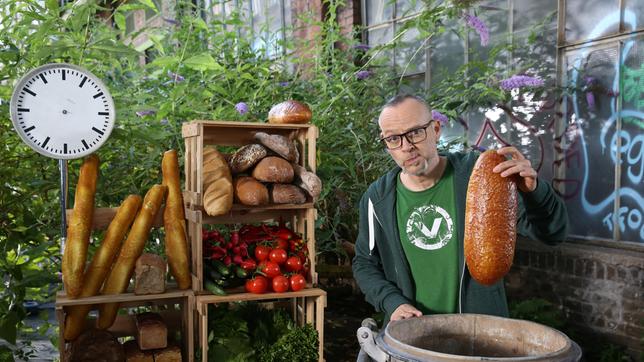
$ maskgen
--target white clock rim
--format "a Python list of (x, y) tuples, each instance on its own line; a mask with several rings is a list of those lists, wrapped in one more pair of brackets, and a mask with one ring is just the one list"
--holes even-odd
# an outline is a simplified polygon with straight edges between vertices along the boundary
[[(16, 132), (25, 144), (38, 153), (46, 157), (61, 160), (72, 160), (82, 158), (96, 152), (109, 138), (114, 127), (115, 123), (115, 109), (114, 102), (108, 87), (98, 77), (88, 70), (78, 65), (66, 63), (49, 63), (44, 65), (34, 68), (21, 77), (14, 87), (10, 103), (10, 115), (14, 128)], [(101, 88), (105, 95), (110, 109), (107, 128), (104, 133), (104, 137), (97, 143), (86, 150), (70, 155), (57, 155), (41, 148), (30, 140), (22, 131), (19, 126), (17, 111), (17, 104), (19, 92), (29, 79), (30, 79), (36, 74), (54, 68), (69, 68), (77, 71), (85, 75), (94, 82)]]

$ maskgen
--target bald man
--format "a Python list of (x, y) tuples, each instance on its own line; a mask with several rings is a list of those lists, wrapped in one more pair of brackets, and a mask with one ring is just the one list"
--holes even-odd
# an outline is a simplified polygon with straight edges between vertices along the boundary
[[(473, 313), (508, 316), (508, 309), (502, 280), (491, 286), (485, 286), (472, 279), (465, 265), (463, 249), (463, 225), (467, 185), (479, 152), (439, 154), (437, 146), (441, 131), (441, 123), (432, 119), (431, 111), (423, 99), (412, 95), (399, 95), (385, 104), (379, 116), (380, 141), (398, 166), (370, 185), (360, 201), (359, 235), (356, 241), (356, 254), (353, 260), (353, 274), (368, 302), (385, 314), (385, 322), (436, 313)], [(517, 177), (519, 193), (519, 214), (517, 233), (550, 244), (562, 242), (567, 236), (568, 222), (565, 206), (547, 182), (540, 180), (528, 160), (515, 147), (504, 147), (496, 151), (508, 159), (492, 170), (504, 177)]]

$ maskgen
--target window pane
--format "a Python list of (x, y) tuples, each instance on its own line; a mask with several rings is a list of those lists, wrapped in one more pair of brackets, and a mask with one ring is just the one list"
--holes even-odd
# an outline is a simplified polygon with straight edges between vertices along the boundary
[[(611, 119), (615, 110), (613, 98), (604, 96), (600, 90), (614, 83), (616, 75), (615, 68), (617, 60), (617, 48), (612, 46), (601, 48), (587, 48), (571, 52), (566, 56), (568, 85), (578, 90), (565, 100), (567, 108), (566, 138), (563, 145), (565, 165), (565, 178), (557, 182), (565, 184), (564, 193), (567, 202), (572, 234), (590, 237), (613, 239), (613, 229), (612, 216), (615, 198), (614, 191), (615, 187), (614, 176), (615, 162), (612, 156), (610, 140), (614, 132)], [(594, 98), (588, 98), (592, 91)]]
[(547, 16), (551, 16), (551, 22), (556, 23), (557, 19), (556, 14), (558, 8), (557, 6), (558, 0), (542, 0), (536, 1), (514, 0), (513, 27), (514, 31), (528, 28), (543, 21)]
[(405, 77), (402, 82), (399, 91), (399, 93), (417, 94), (420, 95), (423, 93), (424, 87), (424, 75), (420, 74), (422, 75), (417, 75)]
[(393, 11), (393, 4), (391, 4), (391, 0), (374, 0), (372, 1), (366, 1), (367, 26), (379, 24), (392, 19)]
[(423, 9), (423, 5), (424, 5), (422, 0), (397, 0), (396, 3), (397, 8), (396, 9), (396, 14), (397, 18), (411, 15), (419, 12)]
[(255, 51), (264, 50), (266, 49), (266, 32), (267, 28), (266, 9), (267, 2), (260, 0), (252, 0), (252, 12), (253, 24), (252, 28), (253, 32), (253, 48)]
[(282, 19), (281, 0), (270, 0), (268, 4), (268, 29), (269, 39), (268, 56), (271, 57), (279, 56), (281, 52), (281, 40), (283, 39), (282, 26)]
[(401, 37), (401, 45), (396, 48), (395, 62), (397, 74), (403, 74), (408, 75), (426, 71), (426, 42), (423, 46), (424, 39), (419, 39), (419, 33), (417, 29), (409, 28)]
[(625, 7), (624, 20), (624, 27), (627, 31), (639, 29), (644, 29), (644, 25), (641, 20), (644, 19), (644, 1), (640, 0), (624, 0)]
[(619, 24), (620, 12), (618, 4), (619, 0), (566, 0), (566, 11), (565, 38), (567, 42), (589, 39), (594, 39), (604, 35), (617, 33)]
[[(640, 39), (626, 41), (624, 45), (625, 54), (622, 72), (623, 76), (621, 80), (622, 114), (621, 147), (619, 151), (621, 160), (620, 208), (618, 218), (620, 230), (620, 240), (644, 243), (644, 95), (644, 39)], [(610, 137), (614, 137), (614, 126), (609, 133)]]
[(430, 72), (432, 84), (437, 84), (447, 76), (454, 74), (458, 68), (464, 64), (464, 46), (463, 42), (455, 32), (449, 30), (434, 38), (431, 45), (431, 63)]
[[(373, 47), (379, 45), (388, 43), (392, 38), (393, 26), (388, 26), (383, 28), (368, 30), (368, 44)], [(385, 59), (385, 64), (393, 65), (393, 52), (391, 49), (387, 49), (380, 52), (377, 56), (381, 59)]]

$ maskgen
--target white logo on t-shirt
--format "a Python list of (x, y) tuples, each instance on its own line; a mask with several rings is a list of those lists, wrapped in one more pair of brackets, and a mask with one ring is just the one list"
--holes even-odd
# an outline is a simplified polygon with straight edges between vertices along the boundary
[(408, 238), (413, 245), (425, 250), (436, 250), (445, 246), (452, 237), (453, 227), (453, 222), (449, 214), (444, 209), (439, 206), (433, 205), (417, 207), (410, 215), (406, 224), (406, 230)]

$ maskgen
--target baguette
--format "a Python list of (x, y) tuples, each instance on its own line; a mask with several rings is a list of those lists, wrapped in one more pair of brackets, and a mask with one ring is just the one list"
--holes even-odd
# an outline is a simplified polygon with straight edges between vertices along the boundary
[(164, 153), (162, 163), (163, 185), (168, 187), (168, 191), (163, 218), (165, 233), (165, 250), (170, 270), (176, 281), (179, 289), (187, 289), (191, 287), (191, 279), (186, 232), (184, 208), (182, 194), (180, 188), (178, 159), (176, 150), (171, 150)]
[[(157, 185), (153, 185), (147, 193), (144, 198), (142, 207), (139, 212), (112, 268), (102, 290), (102, 294), (118, 294), (126, 291), (131, 277), (133, 273), (136, 261), (142, 253), (154, 220), (161, 206), (164, 197), (167, 190), (167, 186)], [(117, 313), (119, 307), (119, 303), (107, 303), (99, 305), (99, 316), (97, 324), (99, 329), (107, 329), (114, 323)]]
[(75, 193), (73, 213), (70, 218), (67, 229), (67, 238), (63, 255), (62, 268), (63, 280), (66, 293), (69, 298), (74, 299), (80, 295), (83, 283), (83, 277), (86, 263), (88, 246), (91, 233), (96, 185), (98, 176), (99, 158), (94, 153), (84, 160), (80, 170), (79, 177)]
[(468, 184), (465, 215), (464, 244), (464, 252), (468, 268), (471, 275), (476, 281), (484, 285), (492, 285), (504, 276), (510, 269), (513, 260), (516, 238), (516, 226), (518, 210), (518, 199), (516, 182), (510, 177), (504, 177), (491, 171), (494, 167), (506, 159), (501, 155), (497, 154), (495, 150), (490, 150), (483, 153), (476, 162)]
[[(85, 282), (80, 293), (80, 297), (87, 297), (96, 295), (99, 291), (112, 266), (114, 260), (120, 248), (126, 233), (133, 221), (141, 204), (141, 197), (137, 195), (129, 195), (123, 202), (117, 211), (107, 230), (104, 238), (100, 246), (94, 255), (85, 275)], [(90, 305), (80, 305), (68, 308), (65, 324), (64, 335), (65, 340), (71, 341), (76, 339), (81, 333), (85, 324), (85, 319), (92, 306)]]

